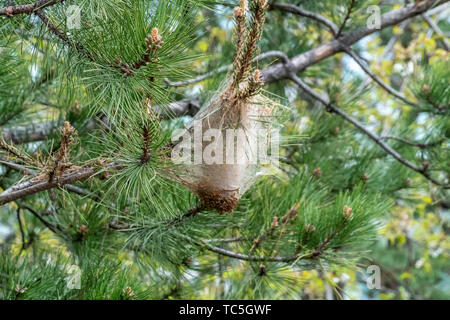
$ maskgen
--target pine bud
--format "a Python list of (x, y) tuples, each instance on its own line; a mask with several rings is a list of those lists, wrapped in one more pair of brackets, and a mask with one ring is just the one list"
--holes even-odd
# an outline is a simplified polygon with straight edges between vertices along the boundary
[(85, 236), (88, 232), (89, 231), (87, 226), (85, 225), (81, 225), (78, 231), (80, 235)]
[(317, 229), (312, 225), (310, 224), (306, 224), (304, 227), (304, 228), (307, 233), (311, 233), (315, 231)]
[(347, 221), (350, 220), (351, 220), (352, 216), (352, 208), (347, 206), (346, 204), (344, 207), (344, 213), (343, 211), (344, 216)]
[(243, 16), (243, 12), (241, 8), (242, 7), (235, 7), (234, 11), (234, 15), (236, 19), (241, 18)]
[(162, 41), (162, 37), (159, 33), (159, 29), (157, 28), (153, 28), (151, 33), (146, 36), (145, 41), (147, 48), (148, 51), (155, 51), (161, 49), (164, 42)]
[(157, 39), (160, 38), (159, 33), (159, 32), (158, 28), (153, 28), (152, 31), (151, 35), (152, 37), (152, 41), (155, 42), (161, 39)]
[(272, 224), (272, 228), (274, 228), (278, 227), (279, 223), (278, 225), (278, 220), (277, 216), (274, 216)]
[(293, 221), (297, 218), (298, 212), (299, 206), (300, 208), (300, 203), (297, 203), (291, 207), (286, 215), (281, 220), (283, 224), (287, 223), (289, 221)]
[(368, 178), (369, 180), (369, 175), (366, 173), (364, 173), (362, 177), (365, 184), (366, 182), (367, 184)]
[(313, 174), (316, 178), (320, 178), (322, 176), (322, 172), (320, 167), (317, 168), (313, 170)]
[(72, 127), (68, 121), (65, 121), (64, 126), (64, 134), (65, 136), (69, 136), (74, 132), (74, 128)]
[(126, 289), (125, 288), (122, 292), (123, 296), (131, 298), (134, 297), (134, 293), (131, 287), (127, 286)]
[(259, 275), (260, 276), (265, 276), (267, 274), (265, 265), (261, 264), (259, 268), (260, 268)]
[(256, 69), (253, 75), (253, 80), (254, 82), (259, 84), (260, 83), (262, 82), (261, 77), (261, 75), (260, 70)]
[(431, 90), (429, 86), (425, 84), (424, 84), (422, 88), (422, 91), (426, 94), (430, 94), (431, 92)]
[(146, 112), (146, 116), (149, 117), (151, 113), (152, 107), (151, 100), (148, 98), (146, 98), (146, 105), (147, 107)]

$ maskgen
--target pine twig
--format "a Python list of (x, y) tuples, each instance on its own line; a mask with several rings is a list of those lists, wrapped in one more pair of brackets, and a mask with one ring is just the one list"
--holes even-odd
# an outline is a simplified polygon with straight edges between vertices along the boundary
[(348, 7), (347, 12), (343, 22), (338, 31), (335, 38), (337, 39), (338, 38), (341, 36), (342, 32), (345, 27), (346, 23), (347, 23), (354, 8), (356, 0), (351, 0), (351, 2), (349, 8)]
[(51, 181), (40, 179), (33, 179), (22, 184), (18, 188), (14, 188), (14, 190), (8, 191), (8, 190), (0, 194), (0, 206), (5, 204), (25, 197), (34, 194), (54, 188), (58, 187), (62, 187), (66, 185), (77, 181), (81, 181), (91, 177), (96, 174), (100, 170), (95, 166), (86, 166), (71, 170), (70, 170), (56, 180)]
[(301, 8), (295, 5), (287, 3), (274, 3), (270, 5), (270, 10), (276, 9), (282, 11), (287, 12), (308, 18), (316, 21), (327, 27), (334, 36), (338, 35), (339, 29), (332, 21), (321, 15), (317, 13), (308, 11)]
[(144, 144), (142, 148), (141, 164), (146, 164), (151, 160), (150, 143), (150, 134), (147, 126), (144, 126), (143, 131), (143, 136)]
[(24, 154), (19, 150), (13, 146), (8, 144), (0, 135), (0, 150), (4, 150), (5, 151), (11, 156), (16, 157), (20, 161), (25, 164), (30, 162), (30, 157)]
[(88, 53), (83, 46), (83, 45), (77, 42), (74, 42), (68, 38), (66, 34), (57, 28), (47, 17), (44, 12), (40, 9), (34, 12), (36, 16), (40, 19), (49, 30), (60, 39), (62, 40), (62, 42), (71, 47), (75, 47), (76, 50), (81, 54), (82, 54), (88, 58), (92, 61), (94, 61), (94, 60), (93, 56)]
[(245, 40), (245, 50), (242, 54), (242, 58), (239, 59), (238, 67), (235, 71), (233, 76), (233, 80), (232, 87), (237, 86), (250, 70), (251, 63), (254, 54), (256, 50), (256, 46), (262, 34), (262, 30), (264, 23), (265, 18), (265, 14), (267, 7), (267, 0), (255, 0), (255, 6), (254, 15), (250, 29), (247, 36)]
[(442, 37), (442, 43), (445, 49), (445, 50), (450, 51), (450, 45), (441, 29), (439, 27), (429, 16), (425, 14), (423, 17), (426, 22), (429, 26), (438, 36)]
[(21, 206), (21, 208), (25, 209), (31, 213), (33, 215), (39, 220), (42, 221), (40, 222), (51, 231), (54, 233), (59, 233), (56, 231), (60, 228), (54, 226), (50, 223), (45, 220), (37, 211), (32, 208), (28, 206)]
[[(0, 159), (0, 165), (3, 165), (7, 167), (16, 171), (18, 171), (26, 175), (31, 175), (35, 176), (39, 174), (39, 172), (35, 170), (27, 168), (18, 164), (6, 161)], [(95, 200), (99, 200), (97, 196), (93, 196), (91, 192), (77, 186), (69, 184), (68, 184), (63, 187), (68, 191), (79, 195), (82, 196), (91, 197)]]
[(25, 250), (27, 245), (27, 244), (24, 231), (23, 224), (21, 218), (21, 209), (19, 206), (16, 211), (16, 216), (18, 221), (19, 227), (20, 232), (22, 241), (21, 251)]
[(396, 160), (405, 166), (417, 172), (436, 185), (441, 186), (446, 189), (450, 189), (450, 184), (445, 183), (437, 180), (431, 176), (425, 167), (421, 168), (404, 158), (396, 151), (393, 148), (383, 141), (383, 139), (369, 130), (361, 123), (346, 113), (341, 109), (327, 100), (327, 98), (323, 97), (310, 88), (310, 87), (294, 74), (291, 75), (291, 80), (299, 86), (304, 91), (313, 98), (318, 101), (326, 107), (327, 111), (337, 114), (353, 125), (377, 144)]
[(34, 13), (39, 10), (52, 6), (58, 3), (61, 3), (65, 0), (40, 0), (30, 4), (17, 5), (13, 6), (8, 6), (4, 8), (0, 8), (0, 16), (4, 16), (13, 17), (14, 15), (23, 14), (30, 14)]
[(408, 140), (400, 137), (392, 136), (386, 135), (388, 136), (382, 136), (381, 139), (386, 140), (396, 140), (401, 142), (418, 148), (423, 149), (434, 147), (441, 144), (446, 140), (442, 139), (441, 139), (437, 141), (429, 143), (421, 143)]
[(233, 62), (233, 67), (236, 71), (241, 68), (241, 62), (243, 58), (243, 53), (245, 40), (247, 36), (246, 19), (247, 19), (246, 8), (244, 1), (241, 1), (241, 6), (235, 8), (234, 12), (234, 16), (236, 21), (235, 33), (236, 41), (236, 54), (235, 58)]
[(384, 82), (375, 74), (368, 68), (356, 52), (349, 47), (343, 44), (342, 46), (344, 51), (357, 63), (366, 74), (382, 88), (388, 93), (402, 101), (407, 104), (413, 106), (417, 106), (417, 104), (408, 100), (404, 95), (394, 89)]

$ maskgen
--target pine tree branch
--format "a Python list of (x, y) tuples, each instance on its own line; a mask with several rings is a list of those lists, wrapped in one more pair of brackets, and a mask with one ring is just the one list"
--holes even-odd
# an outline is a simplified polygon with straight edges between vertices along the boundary
[[(35, 176), (39, 174), (39, 172), (35, 170), (27, 168), (21, 165), (11, 162), (0, 159), (0, 165), (3, 165), (11, 169), (22, 173), (26, 175), (31, 175)], [(77, 194), (81, 196), (86, 196), (91, 197), (92, 193), (84, 189), (74, 185), (69, 184), (62, 186), (68, 191)]]
[(400, 137), (392, 136), (386, 135), (388, 136), (384, 136), (380, 137), (381, 139), (386, 140), (396, 140), (405, 144), (423, 149), (434, 147), (441, 144), (446, 140), (442, 139), (441, 139), (435, 142), (427, 143), (420, 143), (408, 140)]
[[(386, 13), (381, 16), (381, 22), (380, 29), (372, 29), (365, 27), (358, 28), (342, 33), (339, 40), (335, 40), (321, 45), (315, 48), (289, 59), (289, 64), (284, 61), (273, 65), (261, 71), (265, 83), (268, 84), (278, 80), (289, 79), (291, 73), (297, 73), (303, 71), (309, 67), (316, 64), (329, 57), (343, 51), (343, 46), (349, 47), (365, 37), (381, 30), (398, 24), (406, 20), (419, 15), (425, 12), (435, 4), (437, 0), (430, 0), (423, 2), (410, 4), (402, 8)], [(170, 85), (178, 86), (196, 83), (214, 75), (214, 71), (191, 80), (180, 82), (169, 82)], [(216, 71), (224, 72), (228, 70), (228, 67), (222, 67)], [(448, 2), (450, 0), (444, 0), (442, 3)]]
[(197, 216), (199, 213), (206, 209), (206, 207), (201, 203), (196, 206), (192, 208), (180, 216), (170, 220), (168, 222), (169, 227), (177, 224), (181, 222), (186, 218), (193, 217)]
[(32, 208), (28, 206), (19, 206), (19, 208), (22, 208), (27, 210), (39, 220), (42, 221), (40, 222), (51, 231), (54, 233), (57, 233), (57, 230), (58, 228), (54, 226), (50, 223), (45, 220), (37, 211)]
[(45, 177), (37, 177), (7, 190), (0, 194), (0, 206), (5, 204), (25, 197), (33, 194), (52, 189), (52, 188), (61, 187), (71, 183), (84, 180), (93, 176), (100, 171), (96, 166), (86, 166), (76, 169), (72, 169), (65, 172), (62, 176), (50, 181)]
[[(279, 63), (271, 66), (262, 71), (262, 76), (267, 84), (279, 80), (288, 79), (291, 73), (298, 73), (315, 64), (333, 55), (342, 51), (342, 44), (350, 46), (367, 36), (386, 28), (396, 25), (410, 18), (420, 15), (439, 2), (435, 0), (430, 0), (409, 4), (402, 8), (385, 13), (381, 17), (380, 29), (363, 27), (354, 29), (347, 32), (343, 32), (339, 39), (321, 45), (304, 53), (298, 55), (290, 59), (289, 69), (284, 63)], [(440, 3), (445, 3), (450, 0), (445, 0)]]
[[(4, 129), (0, 134), (6, 142), (12, 142), (16, 144), (21, 144), (25, 143), (45, 140), (54, 130), (62, 125), (64, 121), (48, 121), (46, 122), (38, 123), (27, 126), (18, 126)], [(173, 117), (189, 116), (193, 116), (197, 113), (201, 106), (201, 101), (196, 98), (187, 98), (162, 106), (155, 106), (154, 108), (155, 112), (161, 114), (162, 119), (169, 119)], [(98, 122), (94, 119), (90, 119), (84, 123), (84, 128), (90, 131), (99, 127)], [(107, 120), (102, 119), (103, 122), (107, 122)]]
[[(161, 222), (161, 224), (165, 224), (169, 227), (175, 226), (183, 221), (187, 218), (194, 217), (204, 210), (205, 210), (205, 206), (204, 205), (200, 203), (186, 212), (175, 218), (169, 219), (166, 220)], [(134, 228), (136, 226), (126, 224), (126, 225), (115, 222), (111, 222), (109, 225), (110, 228), (114, 230), (130, 230)]]
[(338, 35), (339, 29), (336, 24), (335, 24), (330, 20), (323, 16), (317, 13), (308, 11), (301, 8), (295, 5), (287, 3), (274, 3), (270, 5), (270, 9), (276, 9), (281, 11), (288, 12), (294, 14), (312, 19), (322, 24), (328, 28), (334, 36)]
[(4, 8), (0, 8), (0, 16), (7, 16), (11, 17), (15, 15), (22, 14), (30, 14), (34, 13), (39, 10), (52, 6), (58, 3), (61, 3), (65, 0), (40, 0), (30, 4), (18, 5), (12, 6), (8, 6)]
[(353, 58), (353, 59), (369, 77), (388, 93), (402, 101), (407, 104), (413, 106), (417, 106), (417, 104), (408, 100), (403, 94), (397, 91), (384, 82), (366, 66), (365, 62), (360, 58), (356, 52), (349, 47), (343, 44), (343, 49), (347, 54)]
[(310, 88), (310, 87), (294, 74), (291, 75), (291, 80), (295, 83), (305, 92), (313, 98), (318, 101), (325, 106), (327, 111), (337, 114), (356, 127), (363, 133), (376, 143), (396, 160), (407, 167), (417, 172), (436, 185), (444, 187), (446, 189), (450, 188), (450, 185), (446, 183), (438, 181), (431, 176), (427, 170), (427, 168), (421, 168), (404, 158), (396, 151), (390, 146), (380, 137), (369, 130), (360, 122), (346, 113), (341, 109), (335, 105), (329, 102), (327, 98), (323, 97)]
[(57, 28), (47, 17), (44, 12), (40, 9), (34, 12), (35, 15), (39, 17), (39, 18), (50, 31), (60, 39), (62, 40), (62, 42), (68, 46), (73, 47), (81, 54), (88, 58), (89, 60), (93, 61), (95, 60), (93, 56), (89, 54), (81, 44), (77, 42), (75, 42), (69, 39), (65, 33)]
[(298, 254), (290, 256), (275, 256), (269, 257), (249, 255), (244, 254), (231, 251), (218, 247), (211, 245), (205, 241), (203, 241), (204, 246), (207, 250), (232, 258), (240, 260), (250, 261), (257, 262), (292, 262), (301, 260), (313, 258), (313, 254), (309, 253), (301, 255), (302, 254)]
[(21, 251), (23, 251), (26, 247), (26, 240), (23, 226), (21, 216), (21, 211), (20, 213), (21, 208), (19, 206), (16, 211), (16, 216), (18, 221), (20, 233), (21, 235), (22, 244)]
[[(290, 78), (290, 73), (297, 73), (343, 50), (341, 45), (350, 46), (366, 36), (378, 31), (377, 29), (359, 28), (342, 34), (341, 38), (322, 45), (306, 52), (298, 55), (288, 60), (290, 62), (283, 61), (267, 68), (262, 71), (262, 77), (266, 84), (276, 81)], [(380, 30), (400, 23), (408, 19), (423, 13), (430, 9), (437, 1), (430, 0), (418, 4), (414, 3), (408, 5), (403, 8), (383, 14), (381, 18), (381, 23)], [(161, 110), (167, 110), (177, 116), (186, 115), (194, 115), (199, 108), (200, 102), (196, 99), (186, 99), (173, 103)], [(19, 143), (29, 141), (38, 141), (45, 140), (48, 124), (44, 124), (43, 130), (29, 130), (30, 140), (22, 135), (17, 136), (14, 129), (8, 130), (5, 137), (5, 131), (3, 134), (6, 141), (11, 140)], [(214, 75), (214, 71), (189, 81), (177, 82), (169, 82), (169, 85), (180, 86), (199, 82), (209, 77)], [(227, 71), (229, 67), (221, 67), (218, 71), (223, 72)], [(446, 6), (449, 0), (445, 0), (438, 3)], [(261, 60), (265, 54), (269, 57), (271, 52), (260, 55)], [(8, 139), (8, 137), (16, 137), (12, 138)], [(432, 9), (437, 11), (437, 8)]]
[(447, 51), (450, 51), (450, 46), (446, 38), (446, 37), (442, 31), (439, 27), (428, 15), (424, 14), (423, 17), (426, 22), (429, 26), (438, 36), (442, 37), (442, 43), (444, 47)]
[(347, 12), (343, 22), (338, 31), (336, 35), (336, 38), (338, 38), (341, 36), (342, 32), (345, 27), (346, 23), (347, 23), (354, 8), (356, 0), (351, 0), (351, 2), (349, 8), (348, 7)]

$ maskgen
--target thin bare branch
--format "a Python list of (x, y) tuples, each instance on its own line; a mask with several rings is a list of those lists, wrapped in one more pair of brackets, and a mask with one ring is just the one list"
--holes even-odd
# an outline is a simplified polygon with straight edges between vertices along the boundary
[(100, 170), (94, 166), (86, 166), (80, 168), (68, 170), (64, 175), (55, 179), (51, 181), (46, 178), (42, 178), (36, 177), (26, 182), (22, 183), (14, 188), (9, 189), (0, 194), (0, 206), (5, 204), (25, 197), (30, 195), (58, 187), (62, 187), (66, 185), (77, 181), (81, 181), (93, 176)]
[(345, 27), (345, 26), (349, 19), (351, 14), (353, 11), (355, 4), (356, 0), (351, 0), (351, 2), (347, 10), (347, 12), (343, 22), (339, 29), (337, 33), (336, 38), (338, 38), (341, 36), (342, 32)]
[(276, 9), (282, 11), (288, 12), (294, 14), (312, 19), (326, 26), (331, 32), (335, 36), (339, 33), (339, 28), (332, 21), (321, 15), (317, 13), (305, 10), (295, 5), (287, 3), (273, 3), (269, 9)]
[[(35, 176), (39, 174), (39, 172), (35, 170), (27, 168), (21, 165), (12, 162), (6, 161), (0, 159), (0, 165), (3, 165), (9, 168), (22, 173), (26, 175), (31, 175)], [(74, 185), (68, 184), (62, 187), (68, 191), (77, 194), (81, 196), (87, 196), (92, 197), (92, 193), (84, 189)]]
[(429, 148), (437, 146), (441, 144), (446, 140), (442, 139), (438, 141), (429, 143), (421, 143), (412, 141), (399, 137), (387, 135), (388, 136), (382, 136), (381, 139), (386, 140), (395, 140), (403, 143), (406, 144), (423, 149)]
[(291, 262), (298, 261), (304, 259), (308, 259), (313, 258), (313, 254), (309, 253), (305, 254), (298, 254), (290, 256), (275, 256), (269, 257), (248, 255), (231, 251), (218, 247), (211, 245), (205, 241), (203, 241), (204, 247), (210, 251), (229, 257), (236, 259), (248, 261), (261, 262)]
[(408, 100), (403, 94), (397, 91), (384, 82), (375, 74), (368, 68), (363, 60), (359, 57), (357, 53), (350, 48), (350, 47), (343, 45), (343, 49), (347, 54), (353, 58), (353, 59), (370, 78), (374, 81), (382, 88), (387, 92), (397, 98), (409, 105), (413, 106), (417, 106), (417, 104)]
[(4, 8), (0, 8), (0, 16), (7, 16), (11, 17), (15, 15), (22, 14), (30, 14), (34, 13), (38, 10), (44, 9), (44, 8), (52, 6), (58, 3), (61, 3), (65, 0), (40, 0), (30, 4), (17, 5), (13, 6), (8, 6)]
[(448, 51), (450, 50), (450, 46), (446, 38), (446, 37), (442, 31), (439, 27), (429, 16), (424, 14), (423, 17), (426, 22), (429, 26), (438, 36), (442, 37), (442, 41), (444, 48)]
[(328, 101), (328, 98), (322, 96), (314, 91), (310, 87), (294, 74), (292, 74), (290, 79), (294, 82), (304, 91), (313, 98), (318, 101), (326, 107), (327, 111), (337, 114), (356, 127), (363, 133), (376, 143), (396, 160), (404, 165), (420, 174), (436, 185), (446, 188), (450, 188), (449, 184), (437, 180), (430, 175), (426, 168), (421, 168), (404, 158), (380, 137), (366, 128), (361, 122), (349, 115), (341, 109)]

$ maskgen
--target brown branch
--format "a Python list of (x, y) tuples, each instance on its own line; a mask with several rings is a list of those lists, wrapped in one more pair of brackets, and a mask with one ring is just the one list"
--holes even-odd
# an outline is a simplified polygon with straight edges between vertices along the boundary
[(18, 221), (20, 233), (21, 235), (22, 244), (21, 251), (22, 251), (26, 248), (27, 244), (24, 231), (23, 224), (21, 218), (21, 211), (20, 213), (21, 208), (19, 206), (16, 211), (16, 216)]
[(343, 45), (343, 49), (347, 54), (353, 58), (353, 59), (369, 77), (388, 93), (392, 95), (407, 104), (413, 106), (417, 106), (417, 104), (408, 100), (403, 94), (397, 91), (384, 82), (365, 65), (364, 61), (358, 56), (356, 52), (351, 49), (350, 47)]
[(417, 172), (426, 178), (433, 183), (439, 186), (446, 188), (450, 188), (449, 184), (441, 182), (433, 178), (429, 173), (425, 167), (421, 168), (404, 158), (380, 137), (366, 128), (362, 123), (357, 120), (346, 113), (341, 109), (335, 105), (329, 102), (327, 98), (323, 97), (310, 88), (310, 87), (294, 74), (292, 74), (290, 79), (294, 82), (304, 91), (313, 98), (318, 101), (326, 107), (327, 111), (337, 114), (356, 127), (363, 133), (376, 143), (396, 160), (407, 167)]
[(421, 149), (431, 148), (437, 146), (441, 144), (446, 140), (442, 139), (441, 139), (437, 141), (429, 143), (421, 143), (408, 140), (400, 137), (390, 136), (382, 136), (381, 139), (386, 140), (396, 140), (405, 144), (411, 145), (412, 146), (417, 147)]
[(210, 241), (206, 239), (200, 240), (193, 239), (183, 234), (178, 234), (178, 236), (194, 244), (221, 255), (241, 260), (259, 262), (263, 261), (270, 262), (291, 262), (298, 261), (304, 259), (309, 259), (313, 258), (313, 253), (309, 252), (302, 255), (301, 254), (297, 254), (290, 256), (275, 256), (269, 257), (248, 255), (231, 251), (218, 247), (209, 244)]
[(49, 122), (35, 123), (31, 124), (27, 126), (19, 126), (3, 129), (0, 135), (0, 138), (2, 138), (7, 142), (12, 142), (15, 144), (19, 144), (29, 142), (41, 141), (46, 139), (54, 130), (56, 128), (60, 126), (62, 122), (56, 121), (47, 121)]
[(269, 257), (248, 255), (231, 251), (218, 247), (211, 245), (203, 240), (204, 247), (210, 251), (229, 257), (241, 260), (259, 262), (267, 261), (265, 262), (292, 262), (304, 259), (308, 259), (313, 257), (313, 254), (310, 253), (302, 255), (298, 254), (290, 256), (275, 256)]
[(150, 133), (147, 126), (144, 126), (143, 131), (143, 136), (144, 144), (142, 148), (141, 164), (145, 164), (149, 162), (151, 160), (150, 141)]
[[(160, 222), (163, 224), (167, 224), (169, 228), (170, 227), (174, 226), (182, 222), (185, 218), (194, 217), (204, 210), (205, 210), (205, 206), (202, 204), (198, 204), (198, 205), (190, 209), (186, 212), (179, 216), (175, 218), (170, 219)], [(132, 225), (125, 224), (121, 224), (116, 222), (111, 222), (109, 225), (110, 228), (114, 230), (130, 230), (135, 227)]]
[(31, 160), (30, 159), (27, 155), (23, 153), (19, 150), (13, 146), (8, 144), (3, 138), (4, 137), (0, 136), (0, 150), (4, 150), (10, 156), (15, 157), (21, 161), (23, 163), (27, 163)]
[(270, 9), (276, 9), (281, 11), (288, 12), (294, 14), (312, 19), (322, 24), (328, 28), (335, 37), (339, 31), (338, 27), (331, 21), (325, 17), (317, 13), (308, 11), (298, 7), (292, 4), (286, 3), (274, 3), (270, 5)]
[[(55, 130), (55, 128), (59, 127), (64, 123), (61, 121), (49, 121), (40, 123), (32, 124), (28, 126), (21, 126), (6, 128), (0, 133), (0, 139), (2, 136), (4, 140), (8, 142), (10, 141), (16, 144), (21, 144), (25, 143), (46, 140)], [(167, 105), (159, 106), (154, 106), (155, 113), (160, 114), (162, 119), (169, 119), (173, 117), (190, 116), (194, 116), (199, 110), (202, 102), (196, 98), (188, 98), (179, 101), (173, 102)], [(84, 128), (88, 130), (93, 130), (100, 127), (98, 121), (91, 119), (84, 124)], [(107, 119), (102, 119), (101, 122), (107, 124)]]
[(62, 40), (62, 42), (71, 47), (73, 47), (81, 54), (82, 54), (88, 58), (89, 60), (93, 61), (95, 60), (93, 56), (86, 51), (82, 44), (73, 41), (68, 38), (65, 33), (58, 29), (47, 17), (41, 9), (39, 9), (34, 12), (49, 30), (60, 39)]
[(341, 36), (342, 32), (345, 27), (346, 23), (347, 23), (354, 8), (356, 0), (351, 0), (351, 2), (349, 8), (348, 7), (347, 12), (343, 22), (338, 31), (336, 35), (336, 38), (338, 38)]
[[(26, 175), (30, 175), (35, 176), (39, 174), (39, 172), (35, 170), (27, 168), (21, 165), (11, 162), (5, 161), (0, 159), (0, 165), (3, 165), (11, 169), (22, 173)], [(77, 186), (70, 184), (68, 184), (63, 186), (63, 188), (70, 192), (83, 196), (91, 197), (95, 200), (99, 200), (97, 196), (93, 195), (91, 192)]]
[(75, 182), (84, 180), (91, 177), (96, 174), (99, 170), (96, 166), (86, 166), (77, 169), (73, 169), (69, 170), (60, 177), (52, 181), (48, 181), (48, 179), (42, 178), (37, 177), (19, 185), (17, 187), (10, 190), (7, 190), (0, 195), (0, 206), (5, 204), (25, 197), (30, 195), (58, 187), (62, 187), (68, 184)]
[(55, 4), (63, 2), (65, 0), (40, 0), (30, 4), (18, 5), (12, 6), (8, 6), (4, 8), (0, 8), (0, 16), (7, 16), (11, 17), (15, 15), (22, 14), (30, 14), (34, 13), (39, 10), (55, 5)]
[[(290, 59), (289, 67), (283, 63), (279, 63), (271, 66), (262, 71), (262, 76), (267, 84), (275, 81), (289, 78), (291, 73), (298, 73), (315, 64), (333, 55), (342, 51), (342, 44), (350, 46), (369, 35), (391, 26), (399, 24), (403, 21), (425, 12), (438, 2), (435, 0), (429, 0), (410, 4), (402, 8), (386, 13), (381, 16), (381, 20), (380, 29), (372, 29), (365, 27), (355, 29), (342, 33), (339, 39), (321, 45), (304, 53), (298, 55)], [(450, 0), (445, 0), (442, 2), (447, 2)]]
[(44, 224), (48, 229), (54, 233), (57, 233), (57, 230), (55, 229), (59, 228), (54, 226), (53, 225), (45, 220), (37, 211), (32, 208), (28, 206), (21, 206), (21, 208), (25, 209), (28, 211)]
[(444, 47), (447, 51), (450, 51), (450, 46), (444, 34), (437, 24), (428, 16), (427, 15), (423, 15), (423, 17), (426, 22), (429, 26), (438, 36), (442, 37), (441, 41)]

